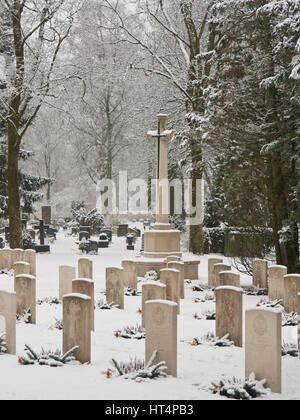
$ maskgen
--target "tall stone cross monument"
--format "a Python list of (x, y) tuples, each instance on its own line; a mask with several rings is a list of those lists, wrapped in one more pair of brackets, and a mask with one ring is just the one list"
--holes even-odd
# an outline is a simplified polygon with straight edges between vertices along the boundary
[(158, 116), (158, 132), (148, 131), (147, 140), (151, 142), (157, 142), (157, 175), (156, 198), (156, 223), (154, 228), (158, 230), (166, 230), (170, 229), (168, 220), (169, 212), (169, 193), (168, 170), (168, 144), (175, 134), (175, 130), (167, 130), (166, 125), (168, 115), (160, 114)]
[(143, 255), (146, 258), (164, 258), (175, 255), (177, 256), (181, 256), (180, 247), (180, 231), (171, 230), (168, 218), (169, 216), (169, 192), (168, 169), (168, 143), (173, 138), (175, 131), (167, 129), (167, 115), (160, 114), (158, 117), (158, 132), (148, 131), (147, 140), (151, 142), (157, 142), (157, 176), (156, 199), (156, 222), (153, 230), (145, 232), (145, 243)]

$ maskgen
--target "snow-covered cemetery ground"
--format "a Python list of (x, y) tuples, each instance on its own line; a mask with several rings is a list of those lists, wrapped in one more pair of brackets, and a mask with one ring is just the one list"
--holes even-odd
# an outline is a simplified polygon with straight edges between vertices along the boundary
[[(185, 299), (181, 301), (181, 313), (178, 318), (178, 378), (168, 377), (154, 380), (150, 379), (140, 382), (117, 376), (113, 371), (111, 362), (113, 358), (120, 362), (145, 358), (145, 340), (125, 339), (114, 335), (127, 326), (141, 325), (141, 296), (125, 296), (125, 309), (95, 310), (95, 330), (92, 334), (92, 362), (88, 365), (67, 365), (57, 368), (53, 368), (36, 365), (24, 366), (18, 363), (18, 357), (5, 355), (0, 355), (0, 399), (35, 399), (55, 399), (138, 400), (192, 400), (223, 399), (218, 395), (214, 395), (209, 389), (212, 382), (218, 383), (223, 377), (245, 378), (245, 349), (234, 347), (216, 347), (205, 344), (197, 346), (192, 344), (195, 338), (200, 339), (209, 332), (215, 333), (215, 322), (196, 318), (194, 314), (200, 315), (207, 310), (214, 310), (215, 302), (211, 300), (201, 302), (210, 291), (198, 292), (192, 290), (196, 284), (207, 284), (207, 261), (209, 256), (200, 256), (199, 281), (185, 282)], [(37, 299), (41, 301), (47, 298), (58, 298), (59, 282), (59, 265), (76, 266), (78, 259), (83, 257), (76, 244), (76, 238), (65, 235), (61, 230), (55, 243), (51, 245), (51, 254), (37, 254)], [(17, 323), (17, 355), (24, 356), (24, 345), (28, 343), (35, 351), (62, 349), (62, 331), (54, 328), (56, 320), (62, 320), (62, 304), (41, 303), (37, 305), (37, 325)], [(89, 256), (94, 265), (95, 302), (105, 301), (105, 267), (120, 267), (121, 261), (133, 257), (134, 252), (126, 250), (126, 239), (114, 236), (112, 245), (107, 249), (101, 249), (98, 256)], [(282, 395), (269, 393), (263, 398), (268, 399), (300, 399), (300, 358), (285, 356), (282, 361)], [(283, 327), (283, 340), (287, 343), (297, 343), (297, 327)], [(0, 290), (13, 291), (13, 278), (6, 275), (0, 275)], [(257, 306), (262, 297), (244, 295), (244, 311)], [(252, 280), (249, 276), (241, 275), (241, 286), (251, 286)], [(139, 238), (135, 249), (140, 250), (141, 243)], [(107, 377), (108, 368), (113, 372), (112, 377)], [(143, 280), (139, 279), (139, 290)]]

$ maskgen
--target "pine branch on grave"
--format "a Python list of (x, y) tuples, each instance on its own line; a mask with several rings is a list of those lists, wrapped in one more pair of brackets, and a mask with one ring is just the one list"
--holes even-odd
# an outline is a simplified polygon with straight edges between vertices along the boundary
[(296, 344), (292, 343), (284, 343), (282, 347), (282, 356), (289, 356), (297, 358), (299, 354), (298, 347)]
[(230, 399), (243, 400), (249, 400), (261, 397), (266, 395), (270, 390), (263, 387), (266, 385), (266, 380), (258, 381), (255, 379), (255, 375), (252, 373), (248, 379), (244, 380), (238, 379), (234, 377), (232, 378), (227, 378), (223, 377), (218, 383), (212, 383), (209, 389), (213, 394), (218, 394), (222, 396), (226, 397)]
[(46, 351), (42, 348), (41, 354), (37, 354), (30, 346), (26, 345), (25, 344), (26, 356), (22, 357), (19, 357), (19, 364), (24, 365), (32, 365), (37, 364), (41, 366), (57, 367), (61, 367), (66, 364), (71, 363), (76, 361), (74, 354), (79, 348), (78, 346), (74, 347), (63, 355), (62, 355), (60, 350), (56, 350), (55, 352), (51, 351), (52, 350)]

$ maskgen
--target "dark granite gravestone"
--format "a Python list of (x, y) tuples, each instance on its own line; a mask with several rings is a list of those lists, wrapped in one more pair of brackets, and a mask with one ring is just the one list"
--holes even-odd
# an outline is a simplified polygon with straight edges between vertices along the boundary
[(90, 238), (90, 233), (86, 231), (80, 231), (79, 234), (79, 239), (80, 243), (84, 238), (87, 242)]
[(128, 224), (123, 224), (118, 226), (118, 237), (126, 237), (128, 233)]
[(28, 229), (27, 228), (27, 220), (26, 219), (22, 219), (21, 222), (23, 231), (24, 230)]
[(89, 226), (81, 226), (79, 230), (79, 232), (88, 232), (91, 237), (91, 227)]
[(127, 236), (127, 250), (133, 250), (135, 249), (134, 244), (134, 235), (130, 234), (128, 235)]
[(41, 211), (42, 215), (42, 219), (46, 225), (50, 225), (51, 223), (51, 206), (42, 206)]
[(145, 238), (143, 233), (142, 237), (142, 241), (141, 252), (144, 252), (144, 246)]
[(109, 246), (109, 240), (107, 234), (103, 233), (101, 233), (99, 238), (98, 247), (101, 248), (108, 248)]
[(5, 243), (4, 239), (0, 237), (0, 249), (4, 249), (5, 245)]
[(101, 229), (100, 232), (100, 236), (102, 233), (107, 235), (109, 242), (112, 242), (113, 233), (111, 229)]
[(35, 245), (35, 249), (37, 253), (45, 253), (50, 252), (50, 247), (49, 245), (45, 245), (45, 237), (46, 237), (45, 233), (45, 229), (44, 220), (40, 220), (39, 230), (40, 236), (40, 245)]
[(5, 238), (6, 242), (9, 242), (9, 227), (5, 227)]

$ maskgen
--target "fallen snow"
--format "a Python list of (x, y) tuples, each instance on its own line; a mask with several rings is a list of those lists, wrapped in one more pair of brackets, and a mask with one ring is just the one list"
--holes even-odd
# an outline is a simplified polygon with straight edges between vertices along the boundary
[[(125, 310), (95, 310), (95, 331), (92, 335), (92, 364), (85, 366), (66, 366), (59, 368), (19, 365), (17, 357), (5, 355), (0, 357), (0, 399), (73, 400), (83, 399), (134, 400), (188, 400), (219, 399), (221, 398), (206, 391), (211, 382), (220, 380), (222, 375), (244, 378), (245, 351), (239, 348), (217, 348), (205, 345), (195, 346), (190, 345), (195, 337), (200, 338), (209, 332), (215, 332), (215, 321), (197, 320), (193, 314), (215, 309), (215, 303), (208, 301), (204, 303), (196, 303), (195, 298), (203, 298), (208, 292), (192, 292), (193, 285), (199, 283), (207, 284), (207, 261), (209, 256), (202, 256), (198, 281), (186, 286), (186, 298), (181, 303), (181, 314), (178, 318), (178, 377), (138, 383), (117, 377), (107, 379), (105, 373), (111, 367), (110, 362), (112, 358), (120, 362), (136, 358), (143, 359), (145, 351), (145, 340), (127, 340), (115, 337), (114, 332), (128, 326), (141, 324), (141, 316), (138, 311), (141, 306), (141, 297), (125, 297)], [(51, 247), (51, 254), (37, 255), (37, 299), (58, 296), (58, 269), (60, 265), (77, 266), (78, 260), (82, 257), (74, 238), (66, 237), (60, 233), (56, 242)], [(62, 305), (37, 304), (37, 326), (17, 324), (17, 355), (24, 355), (24, 345), (28, 344), (38, 351), (42, 348), (54, 350), (62, 348), (62, 332), (53, 328), (56, 319), (62, 319)], [(126, 239), (114, 237), (112, 245), (107, 249), (99, 249), (99, 256), (88, 256), (94, 263), (95, 301), (105, 298), (105, 271), (107, 267), (119, 265), (121, 261), (131, 259), (135, 256), (134, 252), (126, 250)], [(272, 399), (300, 399), (300, 360), (288, 356), (283, 358), (283, 395), (270, 394)], [(297, 327), (283, 328), (283, 338), (286, 343), (297, 343)], [(254, 309), (262, 297), (243, 296), (244, 310)], [(13, 277), (2, 275), (0, 279), (0, 290), (13, 291)], [(248, 286), (252, 283), (249, 276), (241, 275), (241, 286)], [(183, 258), (195, 260), (195, 255), (187, 254)], [(139, 240), (135, 249), (141, 249)]]

